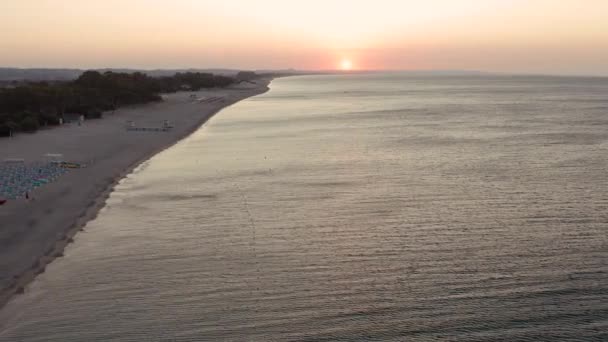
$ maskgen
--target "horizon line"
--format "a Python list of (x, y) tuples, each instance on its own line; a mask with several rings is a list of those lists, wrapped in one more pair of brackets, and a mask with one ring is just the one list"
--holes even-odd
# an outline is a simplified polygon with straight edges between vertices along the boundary
[(608, 73), (591, 74), (587, 73), (552, 73), (516, 71), (512, 72), (484, 70), (466, 69), (355, 69), (351, 70), (333, 69), (314, 69), (280, 68), (276, 69), (268, 68), (245, 68), (223, 67), (157, 67), (153, 68), (145, 67), (141, 68), (135, 67), (50, 67), (44, 66), (28, 67), (0, 66), (0, 70), (46, 70), (50, 71), (57, 70), (76, 71), (99, 70), (111, 70), (148, 71), (180, 71), (195, 70), (212, 71), (216, 70), (221, 71), (232, 71), (277, 72), (325, 73), (340, 74), (382, 73), (396, 73), (400, 72), (423, 73), (451, 73), (504, 76), (534, 76), (557, 77), (581, 77), (604, 78), (608, 77)]

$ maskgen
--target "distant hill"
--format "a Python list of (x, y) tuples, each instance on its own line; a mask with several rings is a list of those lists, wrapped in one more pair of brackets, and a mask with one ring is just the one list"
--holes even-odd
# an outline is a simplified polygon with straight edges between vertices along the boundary
[(199, 72), (200, 73), (211, 73), (217, 75), (233, 76), (237, 74), (240, 70), (234, 69), (223, 69), (219, 68), (205, 69), (190, 68), (182, 69), (127, 69), (106, 68), (102, 69), (93, 69), (103, 73), (107, 71), (132, 73), (135, 72), (141, 72), (153, 77), (172, 76), (178, 73), (192, 72), (193, 73)]
[(30, 69), (8, 68), (0, 68), (0, 81), (10, 81), (17, 80), (15, 81), (26, 80), (36, 81), (47, 80), (72, 80), (77, 78), (82, 74), (83, 70), (71, 69), (46, 69), (42, 68), (38, 69)]
[[(56, 81), (75, 80), (86, 70), (82, 69), (59, 69), (37, 68), (28, 69), (14, 68), (0, 68), (0, 83), (14, 81)], [(103, 73), (107, 71), (131, 73), (136, 72), (142, 72), (152, 77), (171, 76), (179, 72), (193, 72), (212, 73), (218, 75), (234, 76), (241, 70), (231, 69), (178, 69), (157, 69), (151, 70), (120, 68), (104, 68), (102, 69), (86, 69), (89, 70), (95, 70)]]

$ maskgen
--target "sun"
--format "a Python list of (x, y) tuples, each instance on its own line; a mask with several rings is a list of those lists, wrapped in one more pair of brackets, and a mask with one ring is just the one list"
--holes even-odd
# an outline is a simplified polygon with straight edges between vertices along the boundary
[(343, 59), (340, 64), (340, 69), (344, 71), (352, 70), (353, 66), (351, 60), (347, 59)]

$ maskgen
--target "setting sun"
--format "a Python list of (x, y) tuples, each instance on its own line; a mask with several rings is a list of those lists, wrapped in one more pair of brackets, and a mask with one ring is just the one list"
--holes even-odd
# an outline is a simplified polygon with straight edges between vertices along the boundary
[(350, 70), (354, 67), (353, 66), (352, 62), (348, 59), (343, 59), (340, 64), (340, 69), (343, 70)]

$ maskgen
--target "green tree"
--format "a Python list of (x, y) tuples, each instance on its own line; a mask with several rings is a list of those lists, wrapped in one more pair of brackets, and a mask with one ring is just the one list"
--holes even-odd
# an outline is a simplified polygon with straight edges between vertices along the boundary
[(20, 130), (26, 132), (35, 132), (39, 127), (39, 123), (37, 119), (31, 116), (25, 116), (21, 121), (19, 125)]

